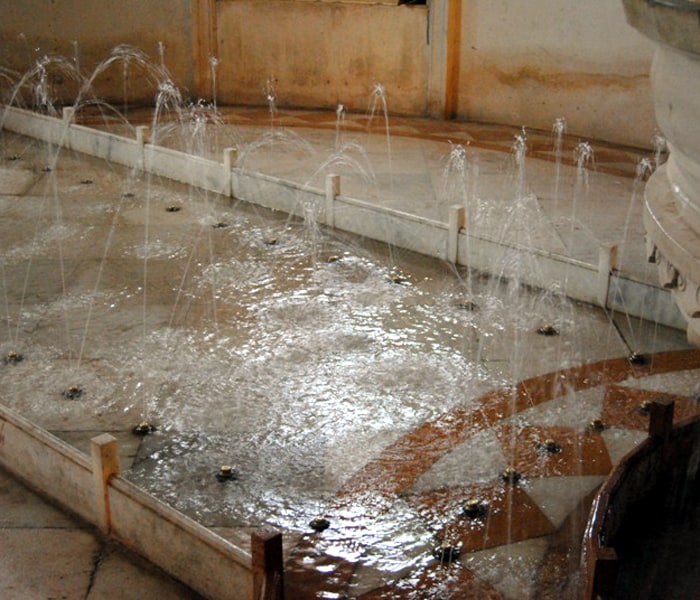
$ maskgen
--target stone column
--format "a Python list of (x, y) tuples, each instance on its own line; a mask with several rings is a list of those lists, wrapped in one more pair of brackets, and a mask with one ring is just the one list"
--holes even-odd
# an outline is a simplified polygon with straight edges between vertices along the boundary
[(672, 291), (678, 305), (688, 322), (688, 339), (695, 344), (700, 344), (700, 3), (683, 0), (623, 0), (628, 22), (657, 44), (651, 72), (651, 79), (657, 123), (668, 144), (669, 158), (666, 164), (656, 170), (648, 182), (645, 192), (644, 224), (646, 229), (649, 260), (657, 264), (662, 285)]

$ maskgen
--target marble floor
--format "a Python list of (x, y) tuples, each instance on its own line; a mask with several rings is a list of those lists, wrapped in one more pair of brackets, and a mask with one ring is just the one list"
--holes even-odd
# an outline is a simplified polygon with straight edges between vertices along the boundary
[[(444, 319), (479, 319), (479, 333), (474, 329), (456, 344), (463, 357), (477, 360), (489, 377), (460, 394), (446, 394), (445, 404), (411, 417), (396, 414), (397, 425), (367, 440), (360, 462), (342, 465), (324, 489), (322, 512), (330, 527), (321, 532), (295, 527), (285, 532), (287, 598), (413, 599), (418, 598), (574, 598), (579, 537), (594, 493), (618, 460), (646, 436), (647, 416), (638, 408), (645, 400), (674, 399), (677, 419), (697, 414), (700, 394), (700, 352), (688, 346), (684, 332), (584, 305), (571, 304), (552, 335), (542, 335), (536, 322), (509, 329), (471, 315), (471, 306), (461, 301), (462, 316)], [(4, 516), (0, 528), (1, 555), (3, 598), (137, 598), (152, 593), (164, 598), (195, 598), (167, 577), (109, 543), (64, 512), (49, 505), (4, 473), (0, 488)], [(377, 201), (437, 219), (452, 200), (440, 197), (446, 164), (455, 143), (479, 154), (480, 194), (508, 194), (499, 189), (512, 166), (514, 128), (392, 118), (389, 159), (385, 134), (362, 116), (345, 120), (344, 141), (356, 135), (375, 158), (370, 163), (381, 186), (358, 177), (347, 184)], [(592, 249), (601, 241), (622, 242), (623, 264), (630, 274), (651, 284), (655, 274), (644, 258), (637, 178), (639, 161), (650, 152), (594, 142), (595, 168), (586, 184), (594, 191), (574, 208), (553, 190), (552, 170), (558, 161), (550, 132), (529, 132), (527, 183), (549, 222), (537, 239), (572, 251), (580, 260), (593, 259)], [(119, 404), (102, 414), (89, 404), (45, 408), (29, 405), (6, 385), (0, 399), (84, 451), (90, 436), (105, 429), (119, 438), (123, 465), (136, 471), (166, 445), (132, 436), (130, 430), (140, 411)], [(31, 141), (2, 134), (0, 176), (3, 266), (10, 273), (22, 247), (22, 231), (13, 226), (23, 205), (41, 204), (44, 155)], [(305, 182), (310, 177), (306, 161), (319, 156), (301, 143), (330, 147), (338, 135), (334, 113), (277, 111), (275, 123), (291, 150), (285, 161), (251, 151), (241, 157), (243, 165)], [(68, 157), (54, 183), (67, 200), (62, 205), (67, 219), (123, 183), (123, 174), (102, 163)], [(422, 296), (449, 267), (402, 254), (391, 258), (412, 276), (411, 287), (393, 288), (403, 306), (443, 315), (444, 306)], [(221, 115), (226, 124), (206, 151), (216, 153), (235, 142), (245, 149), (270, 125), (268, 110), (225, 109)], [(41, 301), (29, 308), (32, 332), (59, 327), (46, 324), (49, 274), (58, 268), (45, 257), (27, 289)], [(70, 264), (71, 280), (90, 288), (96, 264), (81, 265), (95, 240), (111, 234), (98, 228), (89, 239), (75, 235)], [(569, 199), (577, 194), (576, 148), (581, 141), (572, 136), (563, 140), (561, 188)], [(246, 546), (252, 523), (220, 520), (207, 513), (204, 524), (237, 543)], [(400, 371), (406, 379), (395, 384), (406, 396), (436, 374), (426, 358), (425, 371)], [(318, 311), (307, 320), (295, 315), (297, 329), (324, 332), (324, 312)], [(153, 223), (175, 237), (186, 231), (182, 216), (179, 221)], [(26, 366), (2, 364), (0, 375), (6, 383)], [(374, 300), (396, 310), (396, 295), (388, 299), (371, 288)], [(167, 206), (175, 193), (164, 185), (156, 202)], [(164, 271), (158, 282), (164, 295), (173, 276)], [(207, 311), (193, 302), (186, 319)], [(129, 314), (110, 331), (121, 332), (129, 322)], [(129, 223), (139, 219), (135, 208), (124, 217)], [(221, 436), (221, 428), (211, 427), (203, 435)], [(4, 353), (10, 349), (11, 334), (0, 345)], [(10, 294), (6, 304), (11, 308), (21, 304)], [(125, 262), (118, 268), (128, 275), (134, 269)], [(185, 260), (175, 253), (162, 264)], [(466, 510), (470, 501), (479, 507), (474, 514)], [(124, 305), (136, 315), (141, 305)], [(114, 572), (127, 573), (115, 584)], [(644, 360), (630, 362), (632, 351)], [(444, 375), (448, 387), (455, 372)], [(457, 296), (446, 294), (453, 308)], [(99, 217), (112, 222), (111, 212)], [(501, 297), (507, 314), (507, 295)], [(590, 426), (598, 418), (602, 428)]]

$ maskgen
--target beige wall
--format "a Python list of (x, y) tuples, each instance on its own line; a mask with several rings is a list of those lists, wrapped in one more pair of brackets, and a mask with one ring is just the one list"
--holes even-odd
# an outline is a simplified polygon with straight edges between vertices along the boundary
[[(103, 59), (116, 44), (134, 44), (158, 61), (158, 42), (165, 44), (165, 63), (185, 95), (212, 97), (210, 56), (218, 58), (217, 99), (219, 103), (264, 105), (268, 81), (272, 81), (279, 106), (335, 108), (341, 102), (354, 111), (367, 110), (374, 85), (381, 82), (387, 90), (389, 110), (395, 114), (440, 115), (447, 106), (461, 118), (549, 129), (556, 117), (566, 117), (570, 132), (586, 137), (647, 146), (655, 129), (648, 75), (652, 52), (652, 44), (626, 23), (620, 0), (433, 0), (429, 6), (396, 6), (369, 1), (293, 0), (124, 0), (120, 2), (65, 0), (0, 0), (0, 65), (22, 70), (43, 54), (73, 55), (73, 39), (78, 41), (83, 70)], [(113, 101), (123, 96), (122, 70), (114, 68), (102, 77), (99, 93)], [(152, 100), (155, 90), (132, 73), (129, 92), (143, 102)], [(447, 41), (447, 14), (460, 24), (451, 49)]]
[[(34, 66), (36, 61), (47, 55), (60, 55), (72, 60), (75, 54), (73, 41), (77, 41), (79, 63), (83, 72), (88, 73), (101, 61), (107, 58), (114, 47), (121, 44), (137, 46), (154, 61), (159, 62), (159, 42), (163, 42), (165, 63), (177, 84), (187, 89), (192, 89), (195, 64), (192, 58), (192, 21), (190, 0), (122, 0), (116, 1), (94, 0), (0, 0), (0, 65), (23, 73)], [(123, 99), (123, 68), (115, 67), (105, 72), (97, 83), (100, 95), (111, 101)], [(129, 94), (134, 98), (147, 103), (153, 100), (155, 88), (141, 80), (135, 68), (130, 73)]]
[(340, 102), (352, 110), (366, 110), (374, 87), (378, 82), (386, 87), (390, 110), (396, 113), (423, 114), (426, 108), (427, 53), (426, 34), (426, 7), (389, 6), (346, 3), (295, 2), (287, 0), (235, 0), (217, 2), (217, 42), (220, 61), (218, 85), (222, 102), (264, 105), (267, 81), (272, 80), (280, 103), (289, 106), (336, 107)]
[(459, 81), (458, 115), (465, 118), (548, 129), (556, 117), (566, 117), (570, 132), (588, 137), (648, 146), (655, 129), (648, 74), (653, 50), (651, 44), (626, 23), (622, 3), (617, 0), (471, 0), (462, 4), (462, 48)]

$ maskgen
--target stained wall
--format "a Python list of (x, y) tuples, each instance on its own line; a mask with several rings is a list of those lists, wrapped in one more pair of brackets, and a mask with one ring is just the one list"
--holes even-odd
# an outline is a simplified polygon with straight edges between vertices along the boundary
[(655, 129), (650, 86), (648, 77), (653, 50), (651, 44), (625, 22), (622, 2), (613, 0), (531, 0), (472, 0), (462, 3), (461, 49), (457, 107), (459, 117), (547, 129), (557, 116), (566, 117), (570, 132), (593, 138), (647, 146)]
[[(188, 0), (89, 0), (0, 0), (0, 66), (23, 74), (44, 57), (61, 56), (74, 63), (76, 58), (82, 72), (89, 73), (119, 45), (130, 45), (145, 53), (152, 62), (160, 63), (162, 50), (163, 61), (175, 82), (185, 90), (193, 90), (196, 64), (193, 59), (192, 2)], [(123, 65), (115, 63), (113, 67), (106, 70), (95, 82), (98, 95), (112, 102), (122, 101), (125, 90)], [(152, 102), (157, 88), (133, 60), (127, 70), (127, 93), (132, 101)], [(55, 96), (75, 92), (69, 77), (54, 68), (50, 70), (50, 85)]]
[(218, 86), (223, 102), (264, 104), (269, 84), (281, 104), (291, 106), (336, 107), (340, 102), (351, 110), (367, 110), (374, 86), (380, 82), (391, 96), (391, 111), (401, 114), (424, 114), (426, 110), (426, 86), (429, 68), (426, 39), (427, 6), (403, 6), (360, 3), (291, 1), (287, 0), (235, 0), (217, 2), (216, 44), (221, 62), (221, 75)]
[[(265, 105), (267, 93), (273, 91), (279, 106), (334, 109), (340, 102), (353, 111), (368, 110), (375, 84), (384, 85), (391, 113), (442, 117), (447, 112), (461, 118), (548, 130), (556, 117), (566, 117), (570, 134), (648, 147), (655, 128), (648, 75), (652, 56), (652, 44), (626, 23), (621, 1), (609, 0), (428, 0), (427, 5), (397, 5), (391, 0), (129, 0), (123, 2), (63, 0), (0, 0), (0, 65), (22, 71), (44, 54), (73, 55), (76, 41), (82, 67), (87, 68), (108, 56), (111, 49), (118, 44), (136, 45), (157, 62), (159, 42), (163, 44), (165, 64), (186, 96), (212, 98), (215, 92), (219, 103)], [(114, 68), (99, 79), (97, 91), (111, 101), (124, 97), (123, 73)], [(132, 70), (127, 93), (132, 100), (153, 101), (155, 87)], [(210, 60), (218, 60), (215, 73)]]

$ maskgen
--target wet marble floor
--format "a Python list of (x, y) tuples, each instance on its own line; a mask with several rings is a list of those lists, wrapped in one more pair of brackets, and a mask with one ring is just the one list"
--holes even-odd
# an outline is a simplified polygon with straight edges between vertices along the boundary
[[(474, 343), (461, 340), (465, 354), (476, 353), (494, 381), (508, 381), (508, 385), (479, 385), (423, 419), (403, 421), (401, 427), (368, 445), (365, 458), (356, 464), (345, 464), (326, 492), (318, 512), (330, 521), (323, 532), (295, 529), (285, 532), (286, 584), (288, 598), (502, 598), (509, 599), (574, 597), (577, 543), (593, 494), (618, 460), (645, 437), (647, 416), (638, 408), (644, 400), (675, 399), (677, 419), (696, 414), (700, 392), (700, 354), (686, 344), (684, 332), (578, 305), (556, 336), (539, 336), (536, 323), (513, 332), (494, 329)], [(446, 158), (452, 143), (461, 142), (495, 153), (490, 165), (507, 166), (517, 128), (394, 119), (391, 130), (403, 134), (391, 138), (393, 186), (387, 202), (407, 205), (426, 214), (441, 210), (434, 198), (439, 181), (430, 184), (432, 199), (413, 195), (422, 188), (412, 176), (411, 153), (432, 157), (429, 179), (442, 173), (437, 157)], [(54, 567), (41, 583), (15, 577), (0, 584), (18, 597), (118, 597), (107, 579), (84, 592), (96, 565), (102, 565), (100, 545), (81, 525), (60, 526), (29, 517), (20, 507), (32, 504), (22, 500), (0, 530), (6, 540), (23, 534), (27, 552), (44, 545), (37, 529), (55, 530), (59, 546), (76, 536), (86, 549), (77, 563), (54, 561), (40, 553), (22, 562), (47, 561)], [(166, 447), (134, 437), (130, 431), (140, 412), (128, 407), (109, 418), (80, 406), (62, 407), (55, 413), (24, 405), (35, 421), (86, 452), (89, 438), (106, 429), (120, 440), (123, 467), (128, 470)], [(618, 204), (599, 199), (581, 206), (581, 217), (594, 230), (596, 220), (607, 220), (599, 229), (629, 221), (630, 201), (638, 160), (649, 152), (598, 144), (597, 168), (613, 188), (624, 188)], [(41, 151), (25, 140), (4, 138), (0, 191), (5, 224), (19, 211), (18, 203), (38, 202), (43, 163)], [(69, 159), (61, 172), (58, 188), (77, 197), (62, 206), (78, 214), (93, 199), (124, 185), (123, 175), (103, 164), (91, 163), (79, 173)], [(333, 114), (279, 111), (277, 125), (336, 135)], [(240, 125), (237, 135), (247, 138), (270, 118), (266, 110), (223, 111), (227, 123)], [(212, 519), (205, 523), (221, 535), (245, 546), (254, 524)], [(631, 241), (625, 252), (642, 279), (655, 276), (636, 253), (643, 248), (640, 222), (625, 230)], [(530, 133), (530, 153), (553, 165), (552, 147), (548, 133)], [(79, 261), (93, 249), (77, 237), (70, 270), (77, 280), (90, 281)], [(160, 597), (180, 598), (168, 580), (135, 584), (142, 589), (163, 585)], [(3, 245), (12, 250), (23, 232), (4, 227)], [(26, 497), (18, 484), (4, 478), (5, 497)], [(32, 278), (30, 292), (43, 300), (47, 278)], [(154, 223), (176, 236), (184, 231), (183, 216), (178, 222)], [(550, 171), (544, 179), (531, 172), (532, 186), (551, 187)], [(469, 501), (478, 502), (481, 510), (472, 518), (464, 510)], [(566, 140), (567, 161), (572, 167), (575, 139)], [(278, 172), (298, 172), (299, 165), (276, 164)], [(157, 202), (166, 205), (174, 197), (165, 187)], [(379, 148), (385, 143), (381, 131), (369, 140)], [(644, 358), (638, 365), (627, 360), (632, 350)], [(348, 131), (367, 132), (360, 118)], [(251, 158), (257, 169), (270, 162), (263, 157)], [(47, 262), (38, 273), (56, 271), (56, 264)], [(202, 437), (221, 436), (220, 428), (214, 427)], [(83, 574), (79, 581), (66, 576), (77, 569)], [(164, 274), (157, 284), (167, 291), (168, 279)], [(504, 480), (505, 469), (513, 469), (518, 475)], [(429, 150), (416, 150), (415, 144), (431, 143)], [(6, 553), (0, 557), (8, 568), (13, 564)], [(600, 431), (590, 426), (597, 418), (603, 423)], [(0, 365), (6, 377), (12, 366)], [(47, 310), (37, 303), (35, 313)], [(126, 220), (136, 220), (135, 209)], [(602, 215), (599, 202), (607, 204)]]

